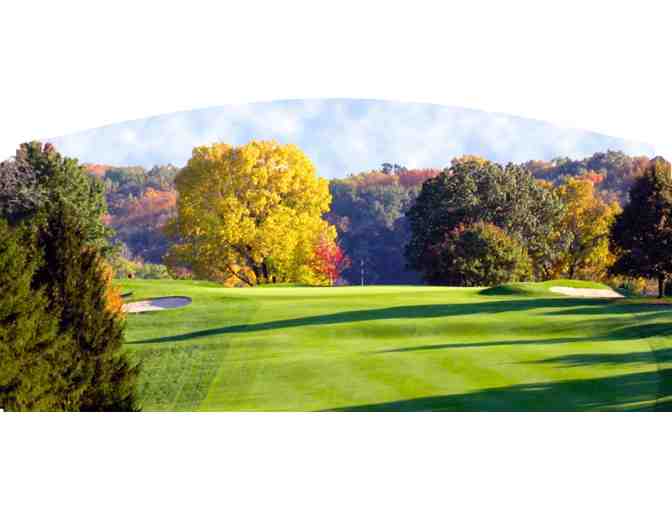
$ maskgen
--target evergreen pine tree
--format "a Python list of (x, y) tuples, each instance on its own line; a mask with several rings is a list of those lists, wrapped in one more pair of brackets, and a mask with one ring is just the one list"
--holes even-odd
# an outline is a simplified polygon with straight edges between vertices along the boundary
[(85, 243), (86, 224), (69, 203), (59, 202), (50, 207), (47, 215), (41, 221), (37, 236), (38, 244), (43, 253), (43, 261), (35, 276), (34, 285), (46, 288), (50, 311), (59, 318), (59, 330), (71, 339), (68, 349), (68, 362), (61, 367), (61, 376), (68, 382), (62, 394), (61, 402), (64, 410), (102, 411), (128, 411), (137, 410), (135, 385), (140, 367), (131, 363), (123, 349), (124, 320), (120, 310), (111, 306), (108, 298), (109, 282), (100, 248)]
[(62, 389), (62, 381), (54, 367), (62, 361), (63, 349), (68, 339), (58, 333), (58, 322), (47, 310), (47, 298), (42, 290), (32, 288), (32, 281), (39, 259), (31, 252), (20, 234), (10, 229), (4, 220), (0, 220), (0, 408), (11, 411), (54, 410), (59, 408), (59, 394)]

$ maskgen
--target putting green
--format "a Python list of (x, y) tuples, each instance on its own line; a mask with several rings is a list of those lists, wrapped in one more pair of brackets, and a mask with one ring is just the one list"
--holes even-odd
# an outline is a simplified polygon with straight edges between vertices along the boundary
[(505, 286), (493, 289), (400, 286), (320, 288), (286, 287), (228, 289), (206, 282), (121, 280), (124, 291), (133, 291), (133, 299), (176, 295), (189, 296), (193, 301), (189, 307), (128, 316), (127, 347), (144, 363), (140, 391), (144, 410), (362, 410), (366, 411), (473, 410), (665, 410), (672, 399), (672, 308), (622, 300), (562, 297), (547, 291), (552, 285), (603, 288), (599, 285), (564, 281)]

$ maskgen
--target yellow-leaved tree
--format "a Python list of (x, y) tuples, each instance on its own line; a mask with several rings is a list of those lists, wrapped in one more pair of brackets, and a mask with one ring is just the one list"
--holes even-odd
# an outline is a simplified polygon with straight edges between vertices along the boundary
[(606, 278), (606, 270), (614, 262), (614, 256), (609, 250), (609, 231), (615, 217), (621, 210), (617, 202), (608, 204), (603, 201), (596, 192), (594, 182), (588, 178), (576, 177), (569, 177), (556, 190), (560, 198), (566, 207), (564, 215), (559, 225), (560, 234), (570, 238), (569, 247), (557, 261), (555, 276), (566, 276), (570, 278), (601, 280)]
[(190, 267), (195, 277), (214, 280), (230, 284), (237, 281), (247, 285), (275, 282), (291, 282), (309, 284), (323, 284), (328, 282), (328, 277), (314, 270), (315, 247), (324, 238), (335, 240), (337, 231), (321, 217), (330, 207), (331, 198), (327, 181), (317, 176), (314, 165), (300, 149), (293, 145), (282, 145), (272, 141), (254, 141), (237, 147), (221, 143), (195, 148), (187, 165), (177, 176), (177, 216), (167, 228), (178, 240), (166, 259), (169, 265)]

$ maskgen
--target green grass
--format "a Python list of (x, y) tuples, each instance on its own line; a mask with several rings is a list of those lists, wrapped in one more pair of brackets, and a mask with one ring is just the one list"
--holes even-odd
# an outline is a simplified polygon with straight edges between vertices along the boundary
[(124, 291), (134, 291), (131, 299), (175, 295), (191, 296), (193, 303), (185, 308), (128, 316), (127, 347), (144, 364), (140, 390), (144, 410), (367, 410), (642, 410), (667, 409), (672, 399), (672, 308), (633, 301), (571, 298), (551, 294), (547, 289), (552, 285), (602, 287), (594, 283), (561, 281), (503, 286), (494, 289), (398, 286), (322, 288), (272, 286), (252, 289), (226, 289), (214, 284), (199, 282), (121, 280)]

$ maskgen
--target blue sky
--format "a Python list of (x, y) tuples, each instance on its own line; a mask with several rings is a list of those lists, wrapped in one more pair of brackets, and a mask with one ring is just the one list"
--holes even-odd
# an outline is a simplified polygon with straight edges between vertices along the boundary
[(453, 157), (464, 154), (478, 154), (500, 162), (546, 159), (560, 156), (581, 157), (609, 149), (621, 150), (632, 155), (654, 155), (653, 146), (579, 130), (559, 128), (549, 123), (500, 114), (430, 104), (367, 100), (330, 99), (277, 101), (226, 106), (176, 113), (110, 125), (51, 140), (59, 150), (82, 161), (120, 165), (185, 164), (194, 146), (218, 142), (239, 145), (253, 139), (273, 139), (283, 143), (294, 143), (307, 153), (323, 177), (334, 177), (377, 167), (384, 162), (395, 162), (411, 168), (446, 166)]

